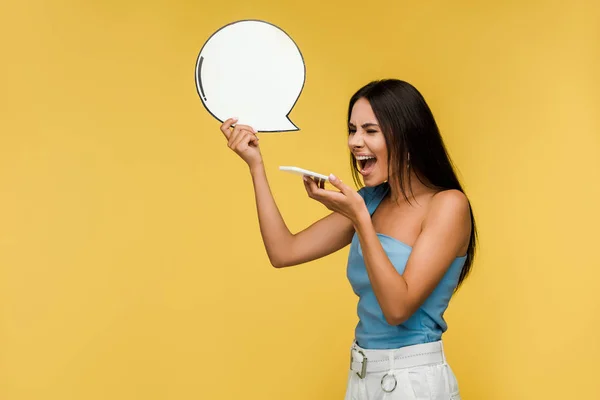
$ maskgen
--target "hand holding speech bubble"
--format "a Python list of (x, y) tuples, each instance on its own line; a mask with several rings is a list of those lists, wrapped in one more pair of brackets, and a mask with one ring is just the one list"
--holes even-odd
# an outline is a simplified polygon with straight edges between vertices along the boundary
[(238, 117), (238, 123), (251, 126), (259, 132), (276, 132), (295, 131), (300, 129), (289, 120), (288, 116), (295, 104), (304, 86), (306, 69), (302, 55), (297, 45), (284, 31), (272, 24), (257, 20), (243, 20), (226, 25), (214, 33), (202, 47), (196, 63), (196, 87), (203, 104), (208, 111), (221, 122), (232, 117)]

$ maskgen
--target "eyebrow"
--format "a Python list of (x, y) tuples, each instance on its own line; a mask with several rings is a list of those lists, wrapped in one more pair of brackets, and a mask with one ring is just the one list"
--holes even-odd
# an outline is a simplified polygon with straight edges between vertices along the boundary
[[(366, 123), (360, 126), (364, 129), (365, 129), (369, 127), (379, 127), (379, 125), (375, 123)], [(350, 122), (349, 125), (351, 127), (355, 127), (355, 125), (354, 124)]]

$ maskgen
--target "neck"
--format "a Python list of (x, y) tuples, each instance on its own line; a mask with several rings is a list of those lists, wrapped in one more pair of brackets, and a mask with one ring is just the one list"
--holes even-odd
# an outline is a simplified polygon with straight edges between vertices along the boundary
[[(405, 189), (406, 195), (410, 201), (422, 194), (427, 193), (432, 191), (431, 187), (429, 187), (419, 180), (418, 176), (414, 172), (411, 168), (410, 172), (403, 177), (403, 186)], [(400, 200), (404, 201), (404, 198), (400, 189), (399, 181), (393, 178), (389, 180), (390, 188), (390, 199), (395, 202), (398, 202)], [(410, 175), (410, 181), (408, 180)]]

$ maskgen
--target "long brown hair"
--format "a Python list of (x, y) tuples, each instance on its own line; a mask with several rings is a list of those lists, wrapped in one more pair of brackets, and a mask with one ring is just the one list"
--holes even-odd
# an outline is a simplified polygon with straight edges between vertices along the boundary
[[(348, 111), (348, 122), (350, 122), (352, 109), (357, 100), (365, 98), (370, 104), (382, 130), (388, 150), (388, 176), (396, 176), (400, 185), (400, 191), (405, 199), (409, 201), (404, 184), (405, 166), (410, 155), (410, 165), (418, 179), (428, 186), (436, 190), (455, 189), (465, 193), (455, 172), (432, 112), (420, 92), (413, 86), (407, 82), (395, 79), (387, 79), (372, 82), (358, 90), (350, 99)], [(471, 270), (476, 250), (477, 236), (477, 229), (470, 202), (471, 231), (466, 260), (460, 275), (457, 290)], [(354, 180), (358, 187), (362, 187), (357, 161), (351, 152), (351, 165)], [(410, 174), (408, 174), (408, 183), (410, 188)]]

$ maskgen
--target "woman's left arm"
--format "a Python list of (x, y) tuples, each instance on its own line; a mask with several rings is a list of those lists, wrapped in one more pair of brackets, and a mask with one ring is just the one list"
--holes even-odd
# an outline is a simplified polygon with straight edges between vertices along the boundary
[(470, 236), (471, 223), (468, 199), (463, 193), (457, 190), (447, 190), (433, 196), (428, 213), (422, 225), (422, 230), (414, 245), (403, 274), (397, 272), (384, 250), (373, 226), (371, 217), (360, 195), (333, 176), (329, 180), (340, 192), (330, 191), (318, 186), (312, 179), (305, 180), (306, 189), (310, 197), (321, 202), (329, 209), (341, 213), (352, 221), (359, 238), (368, 275), (378, 302), (388, 323), (392, 325), (399, 325), (408, 319), (423, 303), (433, 291)]
[(465, 195), (457, 190), (447, 190), (433, 196), (428, 213), (422, 225), (422, 230), (414, 245), (402, 275), (397, 272), (382, 247), (369, 215), (360, 217), (355, 226), (361, 245), (368, 275), (374, 291), (387, 322), (392, 325), (399, 325), (408, 319), (424, 302), (438, 284), (455, 258), (470, 236), (471, 223), (468, 201)]

